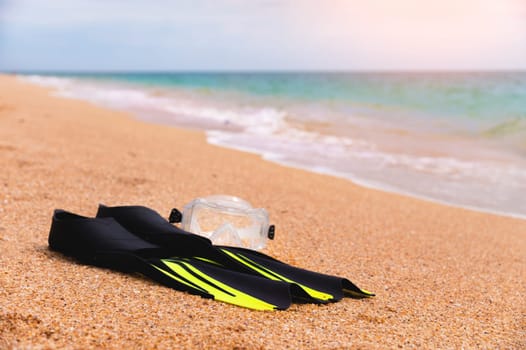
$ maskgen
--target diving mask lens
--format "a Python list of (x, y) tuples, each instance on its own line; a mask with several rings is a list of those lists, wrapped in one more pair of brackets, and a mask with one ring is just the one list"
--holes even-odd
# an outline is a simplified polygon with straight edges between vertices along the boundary
[(266, 246), (267, 237), (273, 238), (274, 227), (269, 225), (269, 220), (267, 211), (262, 208), (254, 208), (247, 202), (237, 197), (222, 195), (216, 195), (203, 198), (199, 198), (185, 205), (182, 216), (182, 228), (187, 231), (209, 238), (214, 244), (219, 245), (235, 246), (258, 250)]

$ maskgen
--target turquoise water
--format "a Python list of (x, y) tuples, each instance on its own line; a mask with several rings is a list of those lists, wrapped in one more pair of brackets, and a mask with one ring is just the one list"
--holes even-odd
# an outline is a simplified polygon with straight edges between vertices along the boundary
[(229, 91), (282, 100), (309, 102), (338, 105), (342, 110), (369, 109), (369, 113), (374, 114), (376, 109), (395, 108), (423, 117), (442, 118), (468, 118), (473, 120), (492, 121), (526, 119), (526, 72), (494, 73), (486, 73), (304, 73), (205, 73), (93, 74), (71, 75), (75, 77), (128, 82), (151, 87), (177, 87), (200, 93), (222, 92)]
[(211, 143), (258, 153), (271, 160), (311, 170), (340, 176), (365, 185), (467, 207), (513, 215), (526, 216), (526, 125), (526, 73), (516, 72), (482, 73), (148, 73), (44, 75), (25, 77), (34, 82), (55, 87), (62, 96), (85, 99), (110, 107), (127, 110), (146, 120), (206, 130)]

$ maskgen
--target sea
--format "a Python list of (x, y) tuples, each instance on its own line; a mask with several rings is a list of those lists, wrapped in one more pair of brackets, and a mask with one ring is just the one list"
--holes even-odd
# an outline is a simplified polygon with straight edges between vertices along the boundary
[(342, 177), (360, 185), (462, 207), (526, 219), (526, 72), (317, 72), (210, 72), (206, 73), (172, 72), (136, 73), (44, 73), (19, 75), (20, 79), (53, 88), (55, 94), (65, 97), (90, 101), (95, 104), (129, 112), (147, 121), (206, 131), (208, 143), (255, 153), (270, 161), (315, 172)]

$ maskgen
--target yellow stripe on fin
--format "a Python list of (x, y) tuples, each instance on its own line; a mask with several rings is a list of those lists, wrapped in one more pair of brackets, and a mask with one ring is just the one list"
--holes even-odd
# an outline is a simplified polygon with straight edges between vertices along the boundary
[[(262, 275), (267, 278), (274, 280), (283, 281), (296, 284), (298, 285), (313, 298), (324, 301), (329, 301), (334, 299), (334, 296), (330, 294), (316, 290), (297, 282), (292, 280), (273, 271), (270, 273), (266, 271), (266, 268), (251, 260), (245, 256), (241, 254), (237, 255), (225, 249), (221, 250), (238, 261), (249, 267)], [(246, 261), (250, 261), (249, 265)]]
[[(151, 264), (149, 265), (153, 266), (153, 267), (158, 270), (169, 277), (177, 281), (194, 289), (200, 290), (202, 292), (207, 293), (209, 292), (205, 290), (195, 286), (172, 274), (167, 271), (164, 270), (155, 265)], [(166, 264), (167, 263), (163, 260), (160, 261), (162, 261)]]
[[(275, 310), (277, 307), (243, 292), (229, 286), (215, 279), (204, 273), (189, 263), (184, 261), (178, 263), (168, 260), (161, 260), (174, 272), (202, 288), (215, 297), (214, 299), (236, 305), (257, 310)], [(198, 278), (194, 274), (199, 275), (202, 279)], [(215, 284), (218, 288), (214, 287)], [(191, 274), (188, 270), (192, 272)], [(219, 288), (224, 290), (217, 289)]]

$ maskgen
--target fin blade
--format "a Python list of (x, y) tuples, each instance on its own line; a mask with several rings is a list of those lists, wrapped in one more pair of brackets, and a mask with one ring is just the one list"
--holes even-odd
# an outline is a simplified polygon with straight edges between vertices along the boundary
[(272, 304), (233, 287), (202, 271), (197, 265), (185, 260), (177, 260), (173, 259), (162, 259), (163, 263), (167, 265), (174, 274), (182, 277), (214, 297), (214, 299), (220, 301), (256, 310), (275, 310), (280, 308), (276, 305)]
[(306, 285), (293, 280), (282, 275), (263, 266), (252, 260), (240, 253), (235, 253), (230, 251), (226, 249), (222, 249), (225, 253), (234, 259), (255, 271), (267, 278), (274, 280), (280, 280), (285, 282), (292, 283), (299, 285), (308, 295), (317, 300), (324, 302), (336, 300), (334, 296), (325, 292), (317, 290)]

